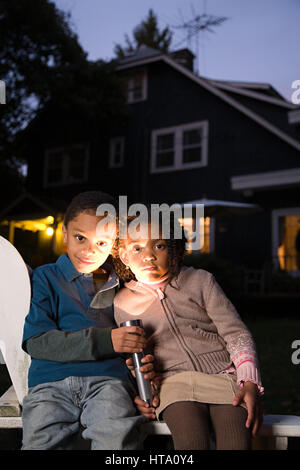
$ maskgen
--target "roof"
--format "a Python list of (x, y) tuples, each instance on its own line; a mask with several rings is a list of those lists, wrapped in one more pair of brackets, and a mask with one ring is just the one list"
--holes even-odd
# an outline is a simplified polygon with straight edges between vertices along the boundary
[[(174, 60), (172, 53), (169, 55), (143, 45), (137, 52), (131, 54), (127, 58), (120, 60), (117, 69), (120, 71), (152, 63), (158, 61), (163, 61), (176, 70), (195, 82), (200, 86), (206, 89), (266, 129), (297, 150), (300, 151), (300, 134), (289, 124), (288, 115), (288, 111), (300, 109), (299, 107), (285, 100), (270, 84), (232, 81), (213, 80), (197, 75)], [(263, 105), (269, 106), (269, 110), (263, 109)], [(271, 107), (277, 108), (274, 114)]]
[(256, 82), (234, 81), (230, 80), (220, 80), (210, 79), (211, 83), (212, 83), (221, 88), (229, 87), (233, 88), (237, 91), (245, 90), (252, 91), (263, 94), (265, 96), (269, 96), (278, 98), (286, 102), (284, 98), (272, 85), (268, 83)]
[(147, 46), (143, 45), (138, 49), (138, 50), (131, 53), (128, 53), (124, 58), (120, 59), (119, 60), (119, 64), (122, 65), (128, 64), (132, 62), (135, 62), (141, 60), (146, 59), (150, 57), (154, 57), (161, 56), (162, 52)]
[(34, 218), (38, 219), (47, 215), (51, 215), (55, 217), (59, 214), (61, 214), (64, 212), (63, 203), (56, 200), (56, 206), (58, 205), (61, 207), (53, 207), (52, 201), (51, 204), (43, 198), (34, 196), (30, 192), (24, 191), (3, 210), (0, 213), (0, 219), (13, 220), (17, 220), (27, 218), (34, 219)]

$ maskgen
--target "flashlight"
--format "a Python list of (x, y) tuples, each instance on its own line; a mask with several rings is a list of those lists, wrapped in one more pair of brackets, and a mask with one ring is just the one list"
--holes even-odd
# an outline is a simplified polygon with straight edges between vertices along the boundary
[[(137, 384), (140, 398), (151, 406), (152, 398), (151, 389), (149, 380), (144, 378), (144, 374), (140, 371), (140, 367), (143, 365), (141, 361), (144, 356), (144, 352), (139, 353), (133, 353), (132, 356), (134, 367)], [(142, 327), (142, 320), (130, 320), (121, 323), (120, 325), (121, 327), (128, 326), (137, 326)]]

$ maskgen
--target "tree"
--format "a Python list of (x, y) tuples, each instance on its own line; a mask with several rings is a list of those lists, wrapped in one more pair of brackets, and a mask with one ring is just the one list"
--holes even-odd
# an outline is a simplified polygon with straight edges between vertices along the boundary
[[(1, 193), (7, 196), (9, 188), (5, 187), (6, 173), (11, 180), (14, 176), (19, 186), (20, 180), (19, 169), (26, 159), (26, 152), (30, 151), (31, 132), (40, 116), (45, 116), (45, 111), (51, 109), (70, 117), (70, 133), (73, 121), (89, 123), (91, 129), (96, 126), (109, 132), (118, 124), (124, 101), (122, 88), (114, 73), (114, 64), (101, 61), (89, 62), (86, 54), (79, 43), (76, 35), (69, 25), (70, 15), (58, 10), (51, 0), (0, 0), (0, 79), (6, 83), (6, 105), (0, 105), (0, 169), (2, 178)], [(48, 133), (51, 133), (51, 127), (47, 127)]]
[(1, 107), (1, 121), (0, 146), (5, 149), (7, 155), (11, 153), (10, 149), (16, 135), (32, 117), (36, 111), (44, 105), (51, 97), (53, 91), (66, 74), (86, 60), (86, 55), (79, 44), (76, 36), (71, 30), (67, 21), (68, 15), (57, 10), (54, 4), (48, 0), (0, 0), (0, 79), (5, 81), (7, 98), (6, 105)]
[(161, 31), (159, 30), (157, 17), (151, 8), (148, 13), (148, 17), (143, 21), (134, 29), (133, 34), (133, 38), (131, 41), (126, 33), (125, 40), (126, 46), (124, 47), (119, 44), (116, 45), (114, 51), (118, 58), (123, 58), (127, 54), (136, 50), (142, 45), (145, 45), (152, 48), (159, 50), (163, 52), (168, 52), (169, 50), (173, 34), (169, 28), (170, 27), (166, 27)]

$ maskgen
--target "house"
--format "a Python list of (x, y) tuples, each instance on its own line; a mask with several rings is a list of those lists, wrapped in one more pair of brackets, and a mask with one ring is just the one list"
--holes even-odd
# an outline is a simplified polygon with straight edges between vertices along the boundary
[[(203, 250), (251, 268), (262, 269), (267, 263), (292, 273), (300, 272), (299, 253), (296, 249), (297, 234), (300, 229), (300, 108), (287, 101), (269, 84), (213, 80), (199, 76), (193, 70), (193, 55), (187, 48), (167, 55), (147, 47), (143, 48), (119, 61), (116, 72), (124, 83), (128, 106), (128, 113), (125, 121), (114, 135), (97, 137), (83, 124), (75, 129), (68, 128), (60, 115), (52, 115), (51, 134), (45, 130), (48, 126), (40, 125), (36, 140), (32, 139), (28, 168), (27, 191), (40, 201), (49, 200), (49, 205), (55, 207), (57, 201), (69, 201), (72, 196), (82, 190), (97, 188), (118, 195), (127, 195), (129, 202), (196, 204), (204, 203), (204, 221), (205, 237)], [(4, 222), (8, 212), (4, 210), (0, 216)], [(14, 218), (14, 211), (10, 211), (10, 220)], [(44, 211), (45, 218), (49, 211)]]
[[(210, 233), (209, 244), (216, 254), (252, 268), (262, 268), (267, 262), (290, 272), (300, 271), (300, 266), (295, 244), (300, 222), (300, 109), (288, 102), (269, 84), (212, 80), (196, 75), (193, 71), (192, 54), (186, 49), (167, 56), (150, 48), (142, 48), (137, 53), (127, 57), (119, 63), (118, 72), (127, 83), (128, 102), (132, 112), (123, 131), (111, 141), (109, 165), (124, 192), (133, 199), (152, 202), (165, 201), (170, 204), (176, 202), (206, 201), (205, 210), (207, 215), (212, 212), (208, 204), (213, 200), (222, 201), (223, 206), (227, 204), (228, 213), (220, 211), (208, 220)], [(231, 208), (233, 202), (244, 206), (244, 211)], [(259, 206), (260, 211), (253, 212), (249, 204)]]

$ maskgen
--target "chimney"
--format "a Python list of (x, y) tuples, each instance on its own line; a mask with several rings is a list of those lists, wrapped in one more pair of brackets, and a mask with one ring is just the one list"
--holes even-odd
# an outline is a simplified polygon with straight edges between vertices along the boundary
[(194, 72), (194, 60), (195, 56), (194, 55), (189, 49), (185, 48), (173, 52), (169, 54), (171, 58), (181, 65)]

